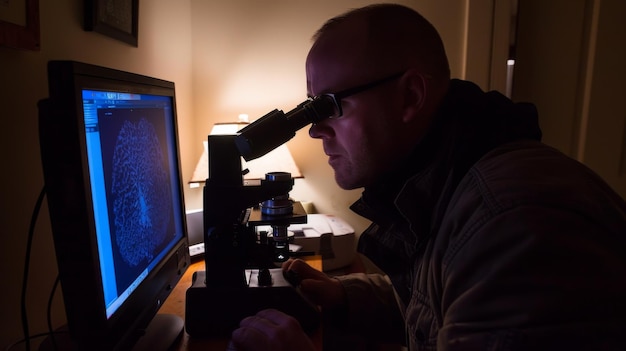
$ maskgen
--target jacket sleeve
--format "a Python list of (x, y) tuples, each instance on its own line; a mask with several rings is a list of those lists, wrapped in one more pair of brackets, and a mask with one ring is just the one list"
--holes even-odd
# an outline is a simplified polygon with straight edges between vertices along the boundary
[(438, 334), (438, 350), (575, 350), (626, 349), (625, 298), (626, 294), (625, 233), (611, 228), (609, 223), (601, 223), (590, 217), (580, 215), (563, 207), (539, 206), (516, 206), (492, 217), (473, 230), (461, 231), (442, 258), (442, 292), (441, 307), (443, 322)]
[(348, 302), (344, 309), (340, 312), (341, 318), (335, 310), (335, 323), (343, 326), (335, 325), (335, 327), (349, 333), (361, 336), (364, 340), (398, 344), (406, 344), (406, 336), (403, 317), (391, 282), (386, 275), (378, 274), (354, 273), (337, 277), (344, 287)]

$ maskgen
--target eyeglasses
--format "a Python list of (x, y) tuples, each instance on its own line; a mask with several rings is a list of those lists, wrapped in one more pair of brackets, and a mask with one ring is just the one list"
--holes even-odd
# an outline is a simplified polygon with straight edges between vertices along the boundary
[(341, 91), (336, 93), (328, 93), (322, 94), (314, 99), (322, 97), (331, 98), (333, 105), (333, 113), (327, 118), (340, 118), (343, 114), (341, 100), (350, 96), (372, 89), (385, 83), (391, 81), (400, 77), (406, 72), (402, 71), (386, 77), (361, 85), (347, 89)]

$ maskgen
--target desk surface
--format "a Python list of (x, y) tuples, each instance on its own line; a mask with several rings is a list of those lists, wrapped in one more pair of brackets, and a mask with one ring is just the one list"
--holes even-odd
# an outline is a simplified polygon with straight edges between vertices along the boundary
[[(180, 316), (184, 321), (185, 315), (185, 302), (186, 290), (192, 285), (192, 276), (195, 271), (205, 271), (204, 260), (197, 260), (192, 263), (163, 305), (160, 309), (158, 313), (165, 313)], [(189, 334), (184, 332), (177, 349), (178, 351), (196, 350), (209, 351), (216, 350), (225, 351), (229, 340), (205, 339), (190, 338)], [(307, 263), (316, 268), (322, 271), (322, 260), (320, 256), (306, 257)], [(317, 333), (312, 338), (320, 351), (322, 348), (321, 332)]]

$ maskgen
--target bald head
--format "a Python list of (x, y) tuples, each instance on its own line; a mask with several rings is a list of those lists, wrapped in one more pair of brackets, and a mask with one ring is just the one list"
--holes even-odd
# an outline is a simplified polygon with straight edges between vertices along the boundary
[(352, 10), (327, 21), (313, 36), (314, 44), (312, 51), (318, 46), (340, 41), (354, 50), (353, 53), (359, 53), (360, 59), (364, 62), (355, 62), (373, 69), (377, 67), (393, 68), (397, 70), (409, 68), (417, 68), (434, 79), (449, 80), (450, 76), (449, 66), (443, 43), (437, 31), (428, 20), (412, 9), (401, 5), (391, 4), (376, 4)]

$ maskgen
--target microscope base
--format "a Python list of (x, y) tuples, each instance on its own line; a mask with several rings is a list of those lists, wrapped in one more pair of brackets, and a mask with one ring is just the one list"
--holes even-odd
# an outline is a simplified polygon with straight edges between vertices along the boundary
[(273, 308), (285, 312), (298, 320), (305, 332), (313, 332), (319, 327), (321, 318), (319, 309), (308, 301), (300, 292), (285, 280), (280, 269), (271, 269), (274, 285), (267, 287), (261, 287), (251, 283), (246, 287), (239, 288), (231, 287), (214, 287), (206, 285), (206, 271), (194, 272), (192, 285), (186, 293), (185, 329), (191, 337), (203, 338), (212, 337), (230, 337), (231, 332), (238, 327), (240, 321), (244, 318), (255, 314), (262, 309)]

